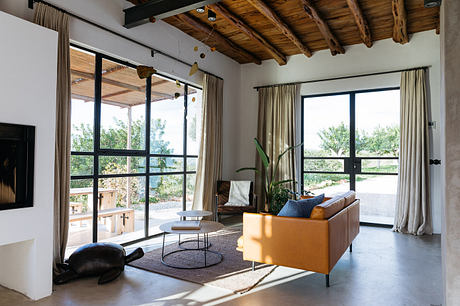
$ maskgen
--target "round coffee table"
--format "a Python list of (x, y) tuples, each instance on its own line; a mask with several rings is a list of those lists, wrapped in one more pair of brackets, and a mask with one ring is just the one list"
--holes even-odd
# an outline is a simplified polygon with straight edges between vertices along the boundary
[[(187, 220), (187, 218), (198, 220), (204, 217), (211, 216), (213, 212), (202, 210), (187, 210), (185, 211), (181, 211), (177, 212), (177, 216), (178, 214), (183, 220)], [(211, 247), (211, 243), (205, 243), (205, 241), (204, 240), (200, 240), (200, 234), (197, 235), (197, 239), (191, 240), (181, 241), (181, 236), (179, 233), (179, 241), (178, 243), (179, 247), (185, 250), (189, 250), (192, 248), (187, 248), (183, 245), (186, 243), (188, 244), (193, 242), (197, 243), (198, 247), (196, 248), (200, 248), (200, 242), (202, 242), (203, 248), (206, 247), (208, 248)]]
[[(223, 259), (223, 255), (216, 251), (209, 250), (209, 233), (216, 232), (224, 228), (224, 226), (220, 223), (212, 221), (206, 221), (202, 220), (200, 224), (201, 228), (198, 230), (174, 230), (171, 228), (175, 222), (170, 222), (162, 224), (159, 228), (163, 232), (163, 236), (162, 251), (161, 260), (162, 264), (173, 268), (182, 269), (197, 269), (210, 267), (219, 264)], [(204, 247), (200, 248), (186, 249), (181, 248), (170, 252), (165, 254), (164, 250), (165, 244), (165, 238), (166, 234), (196, 234), (198, 235), (203, 234), (204, 238)], [(181, 252), (186, 252), (188, 251), (203, 252), (204, 257), (204, 264), (199, 266), (191, 267), (187, 267), (170, 264), (165, 261), (165, 258), (173, 254)], [(212, 253), (218, 255), (219, 259), (218, 261), (211, 264), (207, 264), (207, 253)]]
[(188, 210), (184, 211), (180, 211), (176, 214), (184, 218), (198, 218), (202, 217), (211, 216), (212, 214), (212, 212), (211, 211), (199, 210)]

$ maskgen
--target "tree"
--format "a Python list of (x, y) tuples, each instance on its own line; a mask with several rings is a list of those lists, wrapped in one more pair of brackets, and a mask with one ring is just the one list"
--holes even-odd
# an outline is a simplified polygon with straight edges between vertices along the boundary
[[(114, 123), (109, 129), (101, 129), (101, 147), (113, 149), (127, 149), (128, 126), (124, 121), (114, 118)], [(165, 133), (166, 121), (159, 119), (151, 119), (150, 147), (150, 152), (156, 154), (172, 154), (173, 150), (170, 147), (170, 142), (163, 139)], [(87, 124), (82, 124), (78, 126), (73, 125), (72, 134), (72, 150), (80, 152), (92, 152), (94, 145), (94, 138), (93, 127)], [(102, 173), (107, 174), (114, 174), (127, 173), (127, 161), (128, 157), (112, 156), (101, 156), (99, 159), (99, 165)], [(157, 189), (159, 198), (165, 198), (171, 195), (177, 194), (177, 186), (182, 187), (181, 178), (174, 176), (158, 176)], [(131, 147), (135, 149), (144, 149), (145, 139), (145, 120), (141, 119), (132, 122), (131, 131)], [(83, 175), (92, 173), (93, 165), (93, 157), (89, 156), (72, 156), (71, 165), (72, 174)], [(152, 158), (151, 168), (159, 172), (167, 172), (167, 169), (176, 169), (182, 166), (182, 161), (173, 158), (165, 157)], [(100, 186), (105, 187), (115, 188), (120, 191), (118, 197), (118, 202), (124, 202), (127, 194), (126, 187), (127, 181), (122, 179), (106, 179)], [(139, 157), (131, 157), (131, 172), (145, 172), (145, 158)], [(84, 187), (88, 187), (92, 186), (92, 180), (80, 180), (71, 182), (71, 188)], [(131, 194), (132, 200), (139, 200), (138, 185), (137, 179), (130, 178), (130, 184), (135, 194)]]
[(380, 156), (384, 155), (399, 156), (399, 151), (400, 129), (396, 126), (389, 126), (381, 128), (380, 126), (373, 130), (372, 136), (369, 139), (367, 146), (369, 152), (375, 153)]
[[(355, 148), (357, 153), (363, 152), (374, 153), (378, 156), (383, 156), (388, 155), (395, 156), (399, 156), (399, 146), (400, 130), (398, 126), (391, 126), (381, 127), (379, 126), (373, 130), (369, 136), (364, 130), (357, 130), (355, 137)], [(349, 153), (349, 142), (350, 136), (349, 127), (342, 122), (338, 125), (329, 127), (318, 132), (321, 142), (320, 147), (327, 152), (332, 152), (338, 157), (346, 155)]]
[(349, 129), (343, 122), (337, 126), (333, 126), (323, 129), (318, 132), (318, 136), (320, 137), (321, 141), (320, 147), (324, 150), (328, 151), (332, 151), (336, 156), (342, 156), (349, 151), (349, 140), (350, 136)]
[[(334, 153), (338, 157), (344, 156), (349, 154), (350, 140), (350, 128), (342, 122), (337, 126), (332, 126), (325, 129), (319, 130), (318, 135), (322, 141), (320, 146), (323, 150)], [(355, 148), (357, 153), (366, 150), (367, 147), (368, 137), (364, 131), (355, 131)]]

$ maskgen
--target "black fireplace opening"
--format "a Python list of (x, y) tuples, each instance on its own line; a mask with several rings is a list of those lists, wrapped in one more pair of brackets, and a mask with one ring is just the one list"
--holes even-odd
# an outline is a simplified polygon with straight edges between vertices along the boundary
[(29, 207), (33, 206), (34, 155), (35, 135), (35, 127), (23, 125), (0, 123), (0, 210)]

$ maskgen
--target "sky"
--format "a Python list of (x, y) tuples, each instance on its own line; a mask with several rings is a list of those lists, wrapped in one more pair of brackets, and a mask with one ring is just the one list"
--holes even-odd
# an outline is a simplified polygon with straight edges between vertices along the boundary
[[(332, 126), (336, 126), (343, 122), (348, 126), (350, 124), (349, 95), (337, 95), (335, 96), (327, 96), (304, 99), (304, 148), (308, 150), (319, 150), (321, 141), (317, 134), (321, 130)], [(372, 92), (356, 94), (356, 129), (361, 130), (365, 130), (369, 135), (377, 127), (393, 126), (394, 125), (399, 126), (400, 116), (400, 101), (399, 90)]]

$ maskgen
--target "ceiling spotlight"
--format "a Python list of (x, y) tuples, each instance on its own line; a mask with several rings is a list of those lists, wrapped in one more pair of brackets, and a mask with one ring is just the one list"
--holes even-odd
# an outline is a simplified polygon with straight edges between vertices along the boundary
[(424, 6), (425, 8), (429, 8), (441, 6), (441, 0), (424, 0)]
[(205, 7), (203, 6), (198, 8), (195, 10), (199, 13), (204, 13), (205, 11)]
[(212, 22), (216, 21), (217, 17), (216, 19), (216, 13), (211, 10), (208, 9), (208, 20)]

